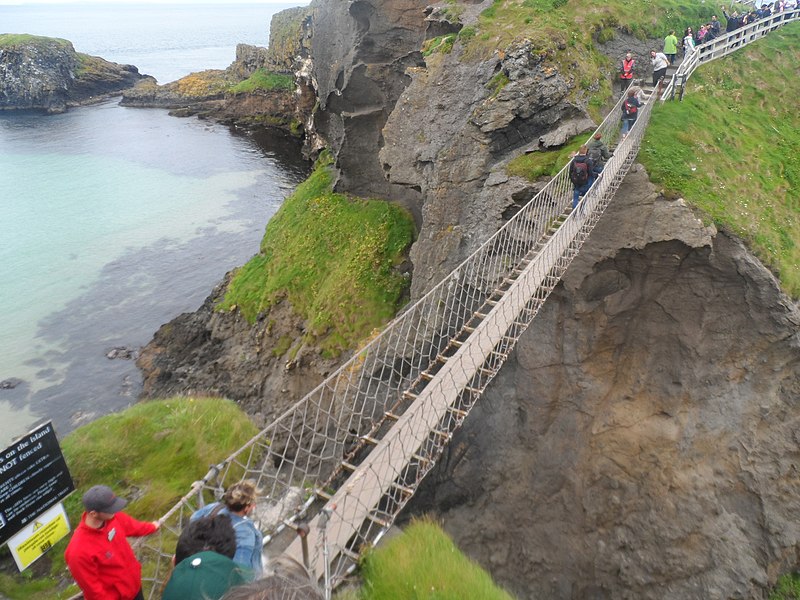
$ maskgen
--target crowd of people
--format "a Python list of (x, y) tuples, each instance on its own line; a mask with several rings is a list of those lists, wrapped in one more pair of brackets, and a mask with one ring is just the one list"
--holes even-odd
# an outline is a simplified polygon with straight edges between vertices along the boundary
[[(258, 491), (253, 481), (246, 480), (232, 485), (226, 490), (221, 501), (209, 505), (195, 512), (180, 534), (173, 559), (174, 568), (163, 590), (162, 600), (321, 600), (323, 596), (302, 565), (286, 563), (286, 558), (267, 573), (262, 556), (262, 534), (249, 517), (255, 509)], [(126, 538), (151, 535), (160, 528), (159, 522), (141, 522), (121, 511), (128, 502), (117, 496), (108, 486), (99, 485), (89, 489), (82, 498), (85, 512), (65, 552), (67, 566), (81, 589), (85, 600), (144, 600), (141, 578), (141, 567)]]
[(729, 15), (722, 7), (722, 11), (727, 21), (726, 32), (730, 32), (757, 21), (777, 14), (784, 13), (787, 17), (793, 14), (800, 4), (799, 0), (778, 0), (773, 2), (767, 2), (755, 1), (753, 8), (749, 12), (745, 12), (741, 14), (736, 11)]
[[(687, 26), (680, 39), (674, 30), (670, 31), (663, 41), (663, 51), (651, 50), (650, 55), (652, 70), (652, 86), (655, 88), (666, 73), (670, 65), (674, 65), (680, 49), (686, 55), (690, 54), (700, 45), (762, 19), (783, 13), (787, 18), (794, 16), (796, 10), (800, 10), (800, 0), (778, 0), (771, 2), (756, 0), (751, 11), (741, 14), (734, 10), (730, 15), (724, 7), (720, 7), (726, 22), (725, 27), (716, 15), (696, 29)], [(624, 97), (621, 107), (622, 140), (636, 121), (638, 109), (641, 105), (641, 88), (634, 86), (634, 74), (637, 67), (635, 58), (629, 50), (621, 61), (618, 68), (620, 89)], [(573, 208), (576, 208), (601, 171), (604, 157), (593, 156), (588, 146), (583, 146), (572, 158), (569, 174), (573, 187)]]

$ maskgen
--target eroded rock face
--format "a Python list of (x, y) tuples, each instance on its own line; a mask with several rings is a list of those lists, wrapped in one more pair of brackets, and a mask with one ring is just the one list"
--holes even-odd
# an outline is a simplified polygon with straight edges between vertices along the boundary
[(386, 179), (376, 151), (384, 144), (382, 129), (398, 98), (410, 80), (405, 74), (406, 68), (421, 65), (420, 47), (425, 35), (424, 14), (426, 3), (419, 0), (358, 0), (344, 4), (338, 0), (316, 0), (312, 5), (313, 36), (311, 42), (313, 61), (313, 78), (320, 108), (315, 114), (314, 128), (334, 150), (339, 177), (335, 189), (366, 197), (377, 197), (406, 202), (413, 210), (419, 203), (418, 191), (406, 186), (396, 186)]
[(29, 36), (19, 36), (14, 42), (5, 36), (0, 36), (0, 110), (29, 109), (42, 110), (53, 113), (63, 112), (67, 107), (100, 100), (130, 87), (144, 78), (135, 66), (112, 63), (101, 58), (77, 53), (70, 42), (60, 39)]
[[(425, 68), (408, 70), (412, 81), (400, 98), (383, 131), (385, 143), (380, 152), (383, 171), (392, 183), (420, 190), (423, 199), (421, 232), (412, 250), (414, 269), (412, 297), (420, 296), (465, 258), (502, 225), (515, 202), (514, 195), (525, 185), (521, 183), (511, 189), (497, 188), (509, 179), (504, 173), (505, 163), (524, 147), (547, 147), (564, 143), (567, 137), (594, 127), (578, 100), (571, 95), (571, 77), (546, 64), (542, 57), (532, 54), (530, 42), (523, 40), (505, 52), (480, 62), (463, 56), (463, 46), (457, 44), (450, 54), (433, 54), (426, 58)], [(425, 123), (436, 124), (430, 127), (421, 127)]]
[(703, 225), (680, 200), (671, 202), (657, 195), (642, 168), (634, 168), (574, 263), (450, 447), (412, 509), (437, 513), (456, 542), (520, 598), (665, 599), (760, 598), (779, 573), (794, 567), (798, 558), (800, 491), (798, 436), (800, 396), (800, 311), (779, 289), (775, 278), (736, 240)]

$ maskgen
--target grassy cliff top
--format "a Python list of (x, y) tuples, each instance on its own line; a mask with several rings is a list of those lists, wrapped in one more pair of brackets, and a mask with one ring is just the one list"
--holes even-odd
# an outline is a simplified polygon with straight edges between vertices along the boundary
[(55, 46), (67, 49), (72, 49), (72, 43), (66, 39), (32, 35), (28, 34), (0, 34), (0, 48), (10, 48), (25, 45), (35, 45), (45, 47), (50, 47)]
[(361, 199), (333, 193), (328, 158), (318, 162), (314, 172), (284, 203), (268, 224), (259, 253), (235, 273), (219, 309), (238, 309), (251, 322), (277, 302), (286, 299), (295, 312), (306, 320), (308, 342), (317, 344), (326, 356), (333, 356), (356, 346), (376, 328), (392, 318), (404, 299), (409, 282), (397, 269), (413, 239), (414, 227), (412, 217), (399, 206), (382, 201)]
[(695, 28), (702, 23), (708, 22), (714, 13), (722, 19), (721, 9), (716, 3), (691, 0), (517, 0), (496, 0), (475, 19), (467, 17), (469, 10), (457, 0), (446, 0), (444, 14), (450, 21), (461, 22), (465, 25), (458, 34), (449, 34), (427, 41), (423, 52), (450, 52), (457, 43), (461, 46), (463, 60), (482, 60), (524, 41), (530, 44), (532, 54), (573, 82), (573, 96), (587, 102), (592, 118), (599, 119), (612, 94), (608, 73), (616, 65), (597, 46), (622, 35), (628, 35), (641, 41), (652, 39), (657, 47), (670, 30), (681, 32), (688, 26)]
[(756, 255), (779, 276), (785, 290), (796, 298), (800, 296), (800, 130), (797, 126), (797, 110), (795, 99), (800, 91), (797, 69), (800, 44), (800, 24), (794, 23), (727, 57), (700, 67), (690, 79), (682, 102), (671, 102), (655, 107), (639, 158), (648, 170), (653, 181), (663, 186), (669, 194), (682, 196), (719, 227), (744, 239)]

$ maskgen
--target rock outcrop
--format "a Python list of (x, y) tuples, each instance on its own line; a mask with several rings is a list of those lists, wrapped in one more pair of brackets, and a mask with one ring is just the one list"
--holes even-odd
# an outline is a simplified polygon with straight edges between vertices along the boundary
[[(296, 134), (301, 128), (300, 124), (309, 120), (316, 100), (310, 88), (301, 81), (297, 85), (282, 86), (266, 89), (256, 86), (247, 91), (239, 91), (236, 86), (260, 71), (282, 73), (281, 69), (290, 64), (300, 67), (305, 52), (303, 46), (304, 36), (302, 19), (293, 31), (295, 43), (292, 47), (288, 41), (283, 41), (280, 51), (244, 44), (237, 44), (235, 61), (226, 69), (197, 72), (170, 83), (159, 85), (151, 79), (123, 92), (122, 105), (134, 107), (155, 107), (171, 109), (175, 116), (197, 116), (246, 127), (276, 127)], [(284, 23), (284, 36), (288, 26)], [(295, 21), (300, 17), (293, 15)]]
[(268, 316), (252, 325), (237, 311), (216, 311), (215, 306), (221, 300), (228, 282), (228, 276), (214, 290), (197, 312), (182, 314), (160, 328), (150, 343), (142, 350), (137, 362), (144, 374), (142, 398), (167, 397), (174, 395), (213, 395), (235, 399), (254, 419), (260, 427), (270, 422), (316, 386), (334, 368), (334, 361), (323, 359), (315, 349), (301, 344), (305, 325), (285, 301), (271, 308)]
[(76, 52), (72, 44), (67, 40), (26, 35), (0, 34), (0, 110), (42, 110), (52, 113), (63, 112), (68, 107), (98, 101), (121, 92), (146, 78), (133, 65), (121, 65), (96, 57)]
[(312, 78), (320, 108), (314, 114), (314, 129), (334, 151), (339, 176), (335, 189), (365, 197), (378, 197), (403, 202), (417, 215), (421, 198), (418, 191), (408, 186), (397, 186), (385, 177), (376, 151), (384, 145), (383, 128), (399, 97), (410, 81), (406, 69), (422, 65), (420, 48), (425, 36), (424, 11), (426, 3), (420, 0), (359, 0), (345, 4), (337, 0), (316, 0), (312, 5)]
[(579, 255), (465, 425), (411, 507), (412, 511), (436, 513), (456, 542), (520, 598), (658, 599), (761, 598), (778, 575), (797, 565), (800, 530), (796, 518), (800, 505), (800, 453), (797, 433), (800, 420), (800, 313), (772, 275), (738, 240), (703, 224), (681, 200), (666, 200), (655, 191), (643, 169), (635, 166)]

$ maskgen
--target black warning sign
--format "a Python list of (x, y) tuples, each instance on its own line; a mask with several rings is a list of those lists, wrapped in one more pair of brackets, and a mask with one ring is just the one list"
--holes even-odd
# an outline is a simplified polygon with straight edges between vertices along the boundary
[(11, 537), (39, 515), (63, 499), (74, 490), (74, 485), (59, 445), (51, 421), (19, 439), (0, 453), (0, 545), (5, 543)]

